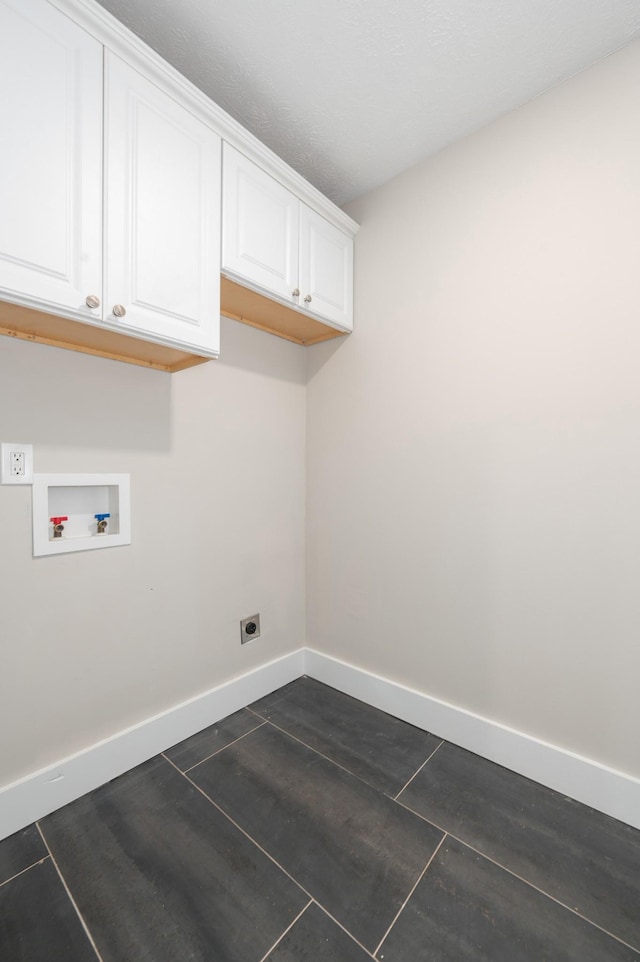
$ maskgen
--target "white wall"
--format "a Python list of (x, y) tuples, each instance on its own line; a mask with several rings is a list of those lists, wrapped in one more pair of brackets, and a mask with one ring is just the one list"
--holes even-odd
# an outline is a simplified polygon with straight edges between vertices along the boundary
[(348, 212), (361, 223), (356, 258), (356, 334), (345, 342), (318, 345), (308, 354), (308, 644), (321, 651), (630, 774), (640, 775), (640, 698), (640, 136), (640, 44), (635, 44), (348, 206)]
[[(133, 541), (132, 546), (34, 559), (31, 550), (31, 488), (0, 487), (0, 787), (304, 644), (304, 508), (305, 390), (304, 349), (223, 318), (222, 359), (172, 375), (0, 337), (0, 440), (33, 442), (38, 472), (131, 472)], [(261, 611), (263, 638), (240, 648), (239, 618)]]

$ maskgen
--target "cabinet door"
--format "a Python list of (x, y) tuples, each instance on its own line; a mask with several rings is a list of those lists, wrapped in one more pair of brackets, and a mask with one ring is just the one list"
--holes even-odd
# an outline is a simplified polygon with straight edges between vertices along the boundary
[[(107, 50), (105, 81), (106, 120), (105, 191), (105, 321), (110, 327), (165, 343), (192, 347), (211, 356), (219, 352), (219, 304), (221, 141), (217, 134), (135, 70)], [(125, 309), (125, 316), (117, 317), (118, 311), (117, 304)]]
[(92, 315), (85, 303), (87, 296), (101, 297), (102, 251), (102, 46), (45, 0), (0, 0), (0, 219), (0, 298), (50, 309)]
[(298, 286), (298, 233), (299, 201), (292, 193), (225, 142), (223, 146), (223, 202), (222, 269), (224, 273), (296, 305), (299, 299), (294, 293)]
[(353, 328), (353, 240), (312, 210), (301, 204), (300, 209), (300, 306), (350, 332)]

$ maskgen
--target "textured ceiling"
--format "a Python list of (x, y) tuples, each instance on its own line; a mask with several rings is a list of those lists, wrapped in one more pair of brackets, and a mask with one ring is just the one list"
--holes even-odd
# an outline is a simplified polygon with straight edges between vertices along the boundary
[(640, 35), (640, 0), (100, 0), (101, 4), (313, 184), (338, 203), (352, 199), (600, 59)]

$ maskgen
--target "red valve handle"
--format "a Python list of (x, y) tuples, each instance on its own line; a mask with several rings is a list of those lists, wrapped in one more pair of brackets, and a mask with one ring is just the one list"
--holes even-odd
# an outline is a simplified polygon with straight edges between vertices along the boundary
[(68, 516), (60, 516), (58, 517), (51, 517), (50, 520), (53, 524), (57, 524), (68, 520)]

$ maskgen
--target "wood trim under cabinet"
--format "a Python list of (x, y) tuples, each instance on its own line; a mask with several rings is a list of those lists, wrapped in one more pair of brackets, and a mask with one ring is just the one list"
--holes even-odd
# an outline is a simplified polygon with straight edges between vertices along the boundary
[(345, 336), (347, 332), (341, 331), (305, 314), (240, 285), (225, 276), (221, 276), (220, 294), (222, 315), (301, 345), (309, 346), (332, 338)]
[[(151, 369), (172, 373), (206, 362), (212, 359), (106, 329), (8, 302), (0, 302), (0, 335), (6, 336), (132, 364)], [(344, 336), (347, 332), (341, 331), (221, 276), (221, 312), (224, 316), (301, 345), (309, 346), (333, 338)]]
[(47, 345), (57, 347), (171, 373), (205, 362), (210, 359), (87, 324), (6, 302), (0, 302), (0, 334)]

